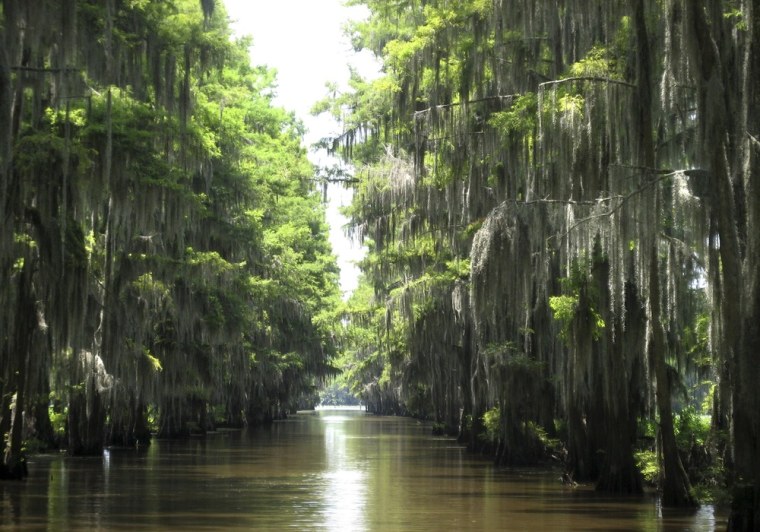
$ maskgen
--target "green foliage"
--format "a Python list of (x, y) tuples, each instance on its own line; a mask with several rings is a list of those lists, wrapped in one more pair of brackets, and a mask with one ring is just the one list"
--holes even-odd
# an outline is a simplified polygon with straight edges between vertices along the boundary
[(722, 456), (717, 450), (725, 448), (728, 442), (726, 435), (712, 428), (709, 415), (700, 414), (695, 407), (689, 406), (678, 412), (674, 423), (678, 448), (692, 483), (693, 494), (701, 503), (726, 503), (730, 500), (727, 484), (727, 472)]
[(163, 370), (161, 362), (158, 358), (152, 355), (149, 350), (145, 349), (144, 354), (151, 366), (154, 372), (159, 372)]
[[(49, 411), (57, 432), (66, 425), (68, 391), (85, 392), (72, 360), (75, 352), (102, 353), (106, 371), (118, 382), (108, 400), (110, 431), (129, 430), (132, 415), (148, 416), (153, 429), (178, 430), (199, 424), (198, 412), (213, 412), (212, 418), (252, 414), (251, 423), (313, 391), (319, 382), (336, 372), (331, 362), (338, 352), (341, 306), (335, 259), (329, 244), (323, 206), (313, 183), (314, 170), (301, 144), (304, 128), (291, 112), (272, 105), (276, 82), (274, 70), (250, 65), (247, 39), (233, 41), (223, 4), (206, 13), (197, 0), (126, 0), (110, 6), (77, 0), (77, 17), (62, 16), (59, 3), (50, 4), (53, 35), (71, 31), (55, 25), (73, 19), (79, 38), (39, 41), (38, 57), (65, 57), (76, 69), (62, 77), (43, 74), (30, 83), (13, 74), (11, 89), (24, 99), (10, 146), (19, 184), (10, 230), (16, 241), (7, 263), (19, 265), (15, 277), (30, 267), (36, 272), (30, 293), (37, 294), (48, 337), (39, 343), (66, 352), (30, 354), (28, 365), (47, 364), (55, 379), (50, 384), (62, 404)], [(16, 45), (24, 39), (14, 28), (27, 27), (38, 33), (37, 20), (9, 22), (6, 44)], [(137, 396), (147, 414), (128, 411)], [(0, 373), (12, 371), (3, 360)], [(12, 295), (4, 288), (0, 300)]]
[(708, 368), (712, 363), (712, 353), (710, 347), (710, 335), (711, 317), (706, 313), (698, 315), (693, 326), (686, 326), (683, 331), (683, 342), (687, 349), (687, 354), (692, 363), (699, 368)]
[(699, 414), (694, 407), (689, 406), (677, 413), (675, 417), (675, 430), (677, 443), (680, 449), (687, 451), (693, 446), (704, 446), (708, 440), (710, 434), (711, 424), (709, 416)]
[(492, 367), (496, 367), (513, 372), (520, 370), (535, 372), (541, 370), (542, 363), (529, 356), (525, 353), (520, 351), (514, 343), (509, 341), (501, 343), (492, 343), (486, 346), (482, 351), (482, 356), (489, 362)]
[(570, 328), (578, 307), (578, 296), (563, 295), (561, 296), (551, 296), (549, 299), (549, 304), (554, 314), (554, 318), (562, 323), (561, 335), (563, 339), (568, 340)]
[(59, 438), (63, 439), (65, 437), (67, 429), (67, 421), (68, 413), (67, 408), (59, 408), (55, 402), (51, 402), (48, 408), (48, 413), (54, 434)]
[(319, 394), (320, 398), (320, 404), (324, 406), (343, 406), (347, 405), (351, 406), (360, 404), (358, 399), (351, 393), (347, 385), (337, 380), (333, 380), (330, 384), (321, 390)]
[(315, 115), (328, 113), (335, 119), (344, 122), (345, 133), (338, 139), (323, 139), (317, 144), (335, 153), (341, 153), (346, 157), (358, 162), (376, 162), (382, 153), (382, 140), (381, 128), (392, 127), (391, 110), (392, 99), (401, 89), (392, 75), (382, 76), (374, 80), (368, 81), (360, 77), (358, 73), (352, 71), (349, 83), (349, 92), (340, 93), (336, 87), (327, 85), (328, 95), (322, 100), (314, 104), (311, 111)]
[(489, 125), (500, 131), (505, 138), (512, 136), (520, 138), (529, 136), (534, 134), (537, 126), (538, 107), (536, 94), (531, 92), (517, 96), (508, 110), (499, 112), (492, 113), (489, 119)]
[(659, 461), (655, 451), (651, 450), (641, 450), (634, 453), (636, 464), (645, 481), (651, 485), (658, 483), (660, 471)]
[(637, 428), (637, 432), (640, 438), (644, 438), (653, 441), (656, 436), (656, 424), (655, 420), (647, 417), (643, 417), (638, 419)]
[(708, 391), (703, 400), (701, 405), (701, 415), (709, 415), (713, 412), (714, 398), (716, 391), (717, 387), (717, 383), (706, 381), (701, 384), (708, 386)]
[(576, 94), (564, 94), (559, 97), (558, 102), (559, 111), (568, 117), (581, 117), (583, 114), (585, 101), (583, 96)]
[(561, 280), (565, 294), (558, 296), (550, 296), (549, 305), (554, 314), (554, 319), (560, 322), (562, 326), (560, 334), (565, 341), (570, 341), (572, 328), (576, 320), (581, 320), (589, 329), (594, 339), (599, 341), (607, 324), (598, 310), (596, 300), (598, 296), (591, 280), (591, 273), (592, 261), (585, 258), (573, 260), (568, 277)]
[(498, 406), (490, 409), (485, 412), (482, 417), (484, 432), (482, 436), (488, 443), (497, 443), (500, 437), (501, 429), (501, 412)]
[(470, 258), (464, 259), (457, 258), (451, 261), (447, 261), (446, 266), (446, 270), (451, 273), (455, 279), (468, 279), (470, 275), (471, 266), (471, 262)]
[[(329, 112), (346, 126), (343, 136), (323, 142), (355, 163), (355, 200), (346, 213), (370, 250), (362, 264), (363, 284), (346, 307), (341, 365), (352, 390), (364, 399), (400, 406), (399, 411), (443, 410), (445, 402), (434, 399), (437, 389), (450, 403), (468, 392), (479, 408), (497, 403), (502, 408), (487, 413), (491, 441), (508, 436), (505, 426), (539, 441), (542, 437), (534, 424), (544, 384), (552, 389), (545, 397), (558, 412), (576, 407), (591, 427), (603, 425), (599, 412), (618, 409), (633, 417), (652, 406), (644, 403), (655, 394), (651, 382), (646, 383), (646, 309), (658, 310), (647, 298), (662, 284), (660, 307), (672, 357), (669, 375), (693, 385), (695, 405), (677, 416), (679, 446), (709, 447), (703, 415), (711, 409), (719, 338), (710, 338), (711, 322), (722, 309), (704, 303), (701, 268), (717, 248), (700, 221), (676, 221), (672, 183), (660, 178), (699, 159), (700, 147), (689, 132), (704, 123), (693, 66), (683, 68), (684, 19), (661, 2), (644, 3), (644, 19), (630, 6), (603, 3), (591, 10), (572, 5), (518, 3), (355, 0), (369, 9), (368, 19), (350, 25), (353, 44), (383, 59), (383, 77), (371, 82), (354, 77), (347, 93), (332, 92), (314, 111)], [(742, 42), (743, 3), (731, 0), (705, 14), (720, 47)], [(642, 421), (639, 466), (651, 482), (659, 475), (653, 448), (656, 421)], [(656, 160), (642, 162), (643, 118), (653, 113)], [(644, 99), (640, 66), (649, 66), (659, 89)], [(649, 278), (651, 242), (660, 246), (662, 268)], [(635, 22), (645, 22), (651, 58), (643, 54)], [(581, 357), (565, 358), (591, 338), (598, 342)], [(564, 419), (565, 441), (571, 442), (576, 426)], [(267, 249), (288, 258), (287, 250), (267, 241)], [(559, 349), (553, 334), (558, 330), (570, 349)], [(486, 250), (475, 234), (492, 236)], [(576, 31), (593, 19), (599, 25), (588, 31)], [(546, 303), (558, 327), (547, 325)], [(741, 77), (728, 60), (725, 73)], [(629, 392), (628, 403), (618, 396), (618, 387)], [(289, 239), (291, 227), (276, 236)]]
[(587, 52), (584, 57), (569, 67), (569, 76), (582, 77), (595, 77), (613, 79), (624, 79), (629, 60), (632, 38), (631, 19), (628, 15), (621, 17), (617, 30), (610, 43), (606, 46), (598, 43)]
[(726, 20), (731, 22), (738, 31), (747, 31), (748, 25), (745, 15), (740, 6), (736, 0), (727, 0), (729, 1), (723, 2), (725, 11), (723, 13), (723, 18)]
[[(701, 503), (712, 503), (727, 502), (728, 494), (726, 487), (726, 471), (722, 459), (715, 450), (724, 446), (726, 442), (723, 436), (712, 429), (709, 415), (700, 414), (694, 406), (688, 406), (675, 414), (674, 427), (679, 454), (692, 482), (693, 493)], [(657, 437), (657, 421), (649, 418), (639, 420), (639, 433), (640, 441), (648, 442), (646, 446), (637, 450), (634, 454), (637, 466), (647, 483), (655, 486), (660, 482), (661, 468), (661, 458), (658, 457), (654, 447), (654, 442)]]
[(542, 445), (544, 449), (556, 449), (562, 447), (562, 442), (557, 438), (550, 437), (545, 428), (533, 421), (525, 422), (524, 430), (526, 434), (528, 434), (531, 439), (535, 439)]
[(614, 64), (609, 50), (601, 46), (594, 46), (586, 55), (583, 59), (571, 65), (569, 70), (571, 75), (581, 77), (585, 76), (594, 77), (607, 77), (614, 71)]

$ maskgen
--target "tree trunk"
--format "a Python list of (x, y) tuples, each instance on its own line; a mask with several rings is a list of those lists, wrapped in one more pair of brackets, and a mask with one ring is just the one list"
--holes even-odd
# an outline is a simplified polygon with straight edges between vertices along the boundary
[(111, 402), (111, 432), (109, 440), (112, 444), (127, 447), (132, 447), (150, 444), (151, 436), (148, 426), (147, 417), (147, 410), (144, 404), (136, 399), (134, 394), (130, 394), (129, 398), (126, 404), (122, 402)]
[(161, 417), (158, 434), (159, 438), (177, 438), (186, 436), (188, 432), (183, 419), (181, 401), (175, 397), (161, 401), (162, 406), (161, 413)]
[(737, 362), (738, 379), (735, 385), (734, 435), (735, 441), (735, 484), (728, 530), (737, 531), (754, 531), (760, 529), (760, 402), (758, 398), (757, 387), (760, 382), (760, 360), (758, 360), (758, 347), (760, 343), (760, 290), (757, 272), (754, 272), (749, 292), (751, 299), (745, 308), (743, 341)]
[(76, 456), (102, 455), (105, 439), (105, 413), (100, 394), (96, 391), (95, 374), (87, 374), (84, 383), (73, 387), (70, 395), (68, 419), (69, 453)]
[[(667, 506), (690, 507), (696, 506), (696, 501), (690, 492), (691, 486), (678, 452), (674, 430), (670, 388), (667, 371), (666, 356), (667, 343), (661, 317), (658, 233), (646, 237), (650, 240), (644, 244), (643, 252), (649, 254), (649, 288), (650, 356), (655, 370), (656, 388), (656, 401), (660, 419), (659, 432), (663, 454), (663, 464), (662, 505)], [(638, 156), (641, 168), (652, 169), (656, 165), (653, 136), (652, 117), (652, 105), (651, 56), (645, 14), (644, 0), (636, 0), (634, 6), (634, 19), (637, 48), (637, 63), (638, 123), (639, 137)], [(651, 213), (659, 213), (660, 191), (654, 187)], [(644, 172), (645, 180), (652, 180), (651, 172)]]
[(502, 438), (495, 459), (495, 463), (500, 466), (537, 466), (545, 455), (543, 445), (534, 431), (528, 427), (528, 417), (521, 411), (511, 412), (507, 401), (500, 406), (501, 416), (501, 432)]
[(574, 403), (568, 406), (567, 419), (567, 427), (568, 439), (567, 443), (569, 472), (574, 480), (583, 481), (596, 480), (597, 476), (597, 471), (595, 466), (592, 445), (589, 440), (588, 429), (584, 412)]
[(572, 325), (566, 381), (569, 388), (567, 419), (568, 442), (567, 442), (569, 469), (574, 480), (581, 482), (593, 482), (599, 478), (600, 468), (600, 456), (597, 451), (602, 448), (603, 437), (604, 401), (601, 389), (591, 389), (590, 383), (598, 380), (598, 374), (589, 374), (589, 370), (598, 373), (601, 360), (601, 349), (593, 334), (594, 318), (591, 313), (595, 303), (589, 294), (588, 276), (579, 290), (577, 307)]
[(36, 438), (44, 444), (44, 448), (49, 449), (55, 449), (60, 447), (60, 441), (56, 436), (50, 419), (49, 410), (49, 387), (45, 393), (37, 394), (37, 399), (32, 406), (32, 410), (35, 422), (35, 430)]
[(757, 48), (760, 11), (755, 2), (746, 2), (747, 42), (744, 59), (743, 102), (742, 123), (739, 131), (745, 149), (743, 167), (745, 194), (747, 201), (747, 230), (746, 255), (744, 259), (744, 279), (743, 331), (736, 362), (736, 375), (734, 393), (735, 481), (736, 481), (728, 530), (747, 531), (760, 529), (760, 397), (756, 388), (760, 382), (760, 271), (758, 267), (760, 259), (760, 142), (757, 137), (760, 127), (760, 96), (756, 88), (760, 74), (760, 52)]
[(31, 258), (27, 256), (23, 267), (18, 276), (18, 288), (13, 331), (11, 338), (11, 356), (14, 360), (11, 373), (11, 381), (15, 389), (15, 404), (11, 412), (8, 441), (0, 471), (0, 478), (22, 479), (26, 477), (28, 473), (22, 451), (24, 422), (24, 411), (26, 400), (26, 384), (33, 332), (37, 321), (31, 278)]
[(472, 384), (473, 347), (472, 343), (471, 324), (467, 322), (463, 325), (462, 346), (459, 350), (459, 366), (460, 370), (459, 377), (459, 383), (462, 399), (462, 409), (460, 417), (458, 442), (467, 445), (468, 449), (475, 450), (475, 440), (476, 436), (475, 431), (478, 425), (475, 418)]
[[(3, 384), (7, 381), (7, 377), (3, 376), (0, 380), (0, 434), (5, 434), (9, 433), (11, 425), (10, 406), (11, 392), (6, 393), (7, 388)], [(1, 354), (5, 357), (5, 352)], [(5, 449), (3, 446), (3, 452)]]
[[(625, 326), (618, 320), (615, 324), (616, 338), (611, 338), (611, 332), (606, 332), (608, 349), (603, 355), (607, 359), (600, 365), (606, 365), (607, 375), (598, 375), (599, 381), (604, 383), (605, 393), (602, 433), (603, 447), (605, 451), (596, 490), (617, 494), (637, 494), (643, 491), (642, 477), (635, 463), (633, 451), (635, 441), (638, 407), (633, 390), (637, 390), (640, 385), (635, 371), (628, 370), (636, 367), (635, 360), (642, 356), (644, 346), (642, 324), (644, 317), (634, 284), (627, 282), (625, 292)], [(600, 294), (605, 294), (599, 305), (600, 309), (607, 309), (610, 305), (608, 298), (609, 274), (609, 263), (605, 260), (594, 265), (594, 281)], [(608, 315), (604, 320), (610, 323), (616, 318)]]
[(675, 435), (671, 399), (671, 392), (665, 354), (667, 349), (664, 329), (661, 321), (658, 259), (657, 246), (653, 245), (650, 254), (650, 317), (651, 325), (650, 354), (654, 365), (656, 384), (656, 399), (659, 416), (659, 434), (663, 457), (662, 472), (662, 506), (679, 507), (697, 507), (696, 501), (691, 493), (691, 487), (688, 476), (683, 466), (678, 450)]
[(642, 479), (633, 456), (633, 447), (634, 435), (629, 418), (623, 416), (616, 418), (608, 415), (605, 425), (606, 436), (605, 441), (605, 454), (598, 481), (596, 485), (596, 490), (615, 494), (638, 494), (643, 492)]
[[(721, 456), (723, 456), (724, 464), (729, 470), (733, 469), (733, 458), (728, 439), (731, 430), (732, 402), (733, 386), (732, 388), (731, 365), (726, 354), (720, 352), (719, 342), (716, 342), (714, 347), (717, 378), (716, 387), (714, 393), (711, 429), (714, 439), (722, 444), (719, 450)], [(715, 272), (720, 272), (720, 263), (719, 252), (715, 243), (711, 242), (709, 248), (709, 259), (708, 271)], [(712, 296), (714, 301), (724, 301), (721, 284), (720, 275), (714, 275), (712, 281)], [(710, 220), (709, 234), (712, 241), (717, 240), (717, 224), (714, 213), (711, 213)], [(719, 316), (714, 316), (711, 333), (715, 339), (720, 337), (720, 321)], [(720, 314), (720, 309), (713, 309), (713, 314)]]
[[(715, 274), (720, 276), (722, 291), (721, 310), (724, 326), (720, 346), (729, 365), (728, 374), (732, 377), (734, 466), (735, 491), (729, 528), (735, 530), (756, 530), (760, 524), (760, 465), (757, 460), (760, 450), (760, 418), (756, 389), (758, 381), (758, 362), (757, 347), (760, 335), (757, 331), (758, 308), (757, 263), (757, 199), (756, 175), (749, 170), (747, 178), (748, 221), (745, 266), (742, 272), (741, 247), (737, 225), (736, 196), (728, 159), (729, 139), (733, 139), (730, 121), (736, 118), (730, 111), (727, 99), (724, 65), (710, 25), (707, 21), (704, 2), (695, 0), (686, 4), (686, 22), (690, 59), (697, 73), (698, 110), (703, 121), (701, 130), (705, 163), (712, 179), (711, 207), (716, 213), (720, 243), (721, 270)], [(757, 15), (754, 11), (754, 2), (746, 2), (744, 6), (745, 22), (747, 26), (746, 46), (753, 47)], [(745, 50), (743, 89), (754, 92), (754, 84), (748, 85), (755, 75), (757, 58), (750, 62), (752, 48)], [(738, 131), (742, 145), (752, 133), (748, 130), (749, 110), (756, 111), (757, 107), (750, 107), (745, 93), (743, 117), (739, 121)], [(752, 143), (745, 154), (745, 165), (752, 160)], [(712, 20), (714, 26), (718, 26), (722, 20)]]

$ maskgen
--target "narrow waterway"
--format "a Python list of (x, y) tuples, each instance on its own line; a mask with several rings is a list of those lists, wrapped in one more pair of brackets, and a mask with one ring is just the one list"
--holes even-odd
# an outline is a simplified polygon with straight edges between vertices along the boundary
[(158, 441), (146, 449), (111, 449), (104, 457), (89, 459), (39, 455), (30, 460), (30, 477), (23, 483), (0, 483), (0, 529), (61, 530), (155, 530), (159, 529), (194, 530), (405, 530), (714, 530), (726, 527), (710, 506), (689, 514), (662, 512), (653, 496), (621, 500), (602, 496), (585, 487), (564, 488), (554, 473), (529, 470), (501, 470), (466, 453), (454, 440), (431, 436), (430, 427), (410, 419), (369, 416), (360, 411), (322, 411), (300, 414), (266, 428), (214, 434), (182, 442)]

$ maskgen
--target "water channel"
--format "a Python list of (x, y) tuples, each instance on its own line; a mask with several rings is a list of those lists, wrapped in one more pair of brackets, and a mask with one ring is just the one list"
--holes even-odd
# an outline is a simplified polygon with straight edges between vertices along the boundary
[(558, 479), (558, 473), (541, 470), (506, 470), (494, 468), (490, 462), (469, 455), (452, 439), (431, 436), (430, 426), (406, 418), (375, 417), (360, 411), (322, 411), (300, 414), (265, 428), (218, 433), (187, 441), (157, 441), (145, 449), (112, 449), (100, 458), (74, 458), (57, 455), (43, 455), (30, 458), (30, 477), (22, 483), (0, 483), (0, 530), (20, 530), (329, 530), (352, 531), (375, 530), (641, 530), (724, 530), (726, 521), (709, 506), (692, 513), (663, 512), (654, 496), (617, 499), (597, 494), (589, 487), (566, 488)]

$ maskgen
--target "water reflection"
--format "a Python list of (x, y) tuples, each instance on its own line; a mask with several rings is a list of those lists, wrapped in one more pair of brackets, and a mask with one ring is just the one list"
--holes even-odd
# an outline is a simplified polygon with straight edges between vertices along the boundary
[(30, 477), (23, 483), (0, 483), (0, 528), (140, 530), (296, 529), (301, 530), (623, 530), (712, 530), (725, 528), (725, 519), (708, 506), (690, 514), (661, 511), (654, 496), (618, 499), (597, 494), (591, 488), (565, 489), (555, 475), (541, 470), (497, 470), (489, 462), (472, 457), (451, 439), (431, 437), (429, 426), (408, 419), (367, 416), (362, 412), (324, 412), (298, 415), (267, 428), (215, 434), (205, 438), (179, 442), (159, 441), (147, 449), (112, 449), (102, 458), (83, 459), (52, 455), (30, 459)]
[(325, 451), (327, 459), (324, 476), (326, 483), (323, 493), (324, 508), (323, 513), (323, 526), (329, 530), (363, 530), (368, 526), (364, 520), (364, 508), (366, 501), (366, 471), (362, 470), (362, 460), (355, 446), (349, 446), (349, 441), (345, 425), (351, 418), (341, 415), (323, 415)]

